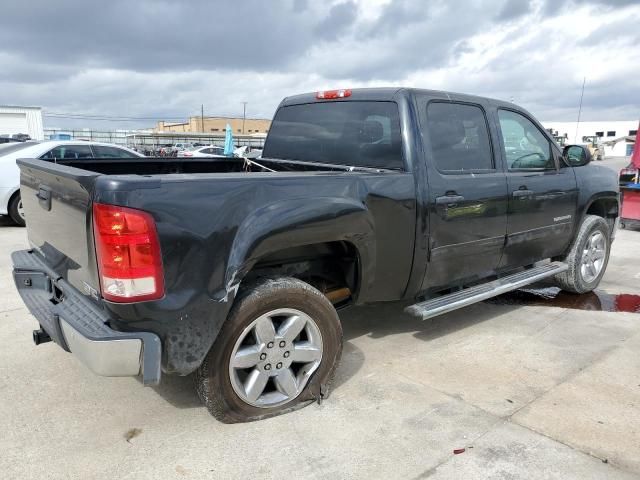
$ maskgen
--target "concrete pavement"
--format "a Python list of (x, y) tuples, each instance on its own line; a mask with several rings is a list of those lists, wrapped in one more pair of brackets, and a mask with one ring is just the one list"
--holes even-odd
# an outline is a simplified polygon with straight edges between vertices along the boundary
[[(38, 326), (22, 304), (11, 282), (9, 251), (26, 246), (25, 231), (0, 220), (0, 431), (0, 478), (74, 479), (293, 478), (478, 478), (623, 479), (640, 478), (640, 314), (574, 310), (553, 307), (480, 304), (423, 323), (402, 314), (402, 304), (355, 308), (341, 313), (345, 334), (345, 350), (332, 396), (320, 406), (315, 404), (290, 414), (252, 424), (226, 425), (216, 422), (199, 403), (190, 378), (165, 377), (158, 388), (145, 388), (133, 378), (108, 379), (93, 375), (73, 357), (53, 344), (34, 347), (30, 331)], [(611, 262), (600, 289), (606, 292), (640, 294), (640, 231), (620, 231), (614, 244)], [(453, 455), (457, 448), (465, 448), (464, 453)]]

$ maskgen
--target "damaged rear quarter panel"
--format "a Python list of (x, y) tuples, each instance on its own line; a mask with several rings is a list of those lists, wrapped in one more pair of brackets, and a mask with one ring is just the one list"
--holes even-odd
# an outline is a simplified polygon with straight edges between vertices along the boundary
[(316, 172), (296, 173), (241, 173), (235, 174), (165, 175), (159, 188), (118, 197), (115, 203), (151, 212), (156, 222), (163, 256), (166, 295), (162, 300), (129, 304), (104, 303), (114, 316), (114, 326), (123, 330), (147, 330), (158, 334), (163, 342), (163, 369), (169, 373), (189, 374), (198, 367), (211, 347), (232, 305), (243, 278), (261, 256), (288, 247), (339, 240), (350, 242), (357, 248), (361, 266), (359, 301), (393, 300), (401, 298), (405, 290), (412, 266), (415, 223), (415, 197), (413, 176), (407, 173)]

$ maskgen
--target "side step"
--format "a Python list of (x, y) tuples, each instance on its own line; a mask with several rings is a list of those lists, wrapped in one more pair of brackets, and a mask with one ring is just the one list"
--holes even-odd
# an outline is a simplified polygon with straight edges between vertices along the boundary
[(405, 312), (425, 320), (502, 294), (536, 282), (540, 280), (568, 270), (568, 265), (561, 262), (551, 262), (483, 284), (471, 287), (406, 307)]

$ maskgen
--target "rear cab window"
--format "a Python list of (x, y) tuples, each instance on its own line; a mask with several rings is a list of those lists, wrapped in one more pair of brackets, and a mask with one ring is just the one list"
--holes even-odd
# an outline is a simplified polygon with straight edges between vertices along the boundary
[(404, 164), (402, 153), (400, 122), (397, 103), (388, 101), (338, 101), (292, 105), (281, 107), (277, 112), (272, 123), (262, 156), (266, 158), (303, 161), (351, 166), (403, 170)]

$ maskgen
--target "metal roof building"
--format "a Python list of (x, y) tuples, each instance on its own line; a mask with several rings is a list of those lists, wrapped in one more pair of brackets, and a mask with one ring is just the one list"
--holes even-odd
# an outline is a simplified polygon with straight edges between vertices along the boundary
[(44, 136), (42, 115), (42, 111), (40, 107), (30, 107), (20, 106), (0, 105), (0, 136), (19, 134), (28, 134), (33, 140), (43, 140)]

